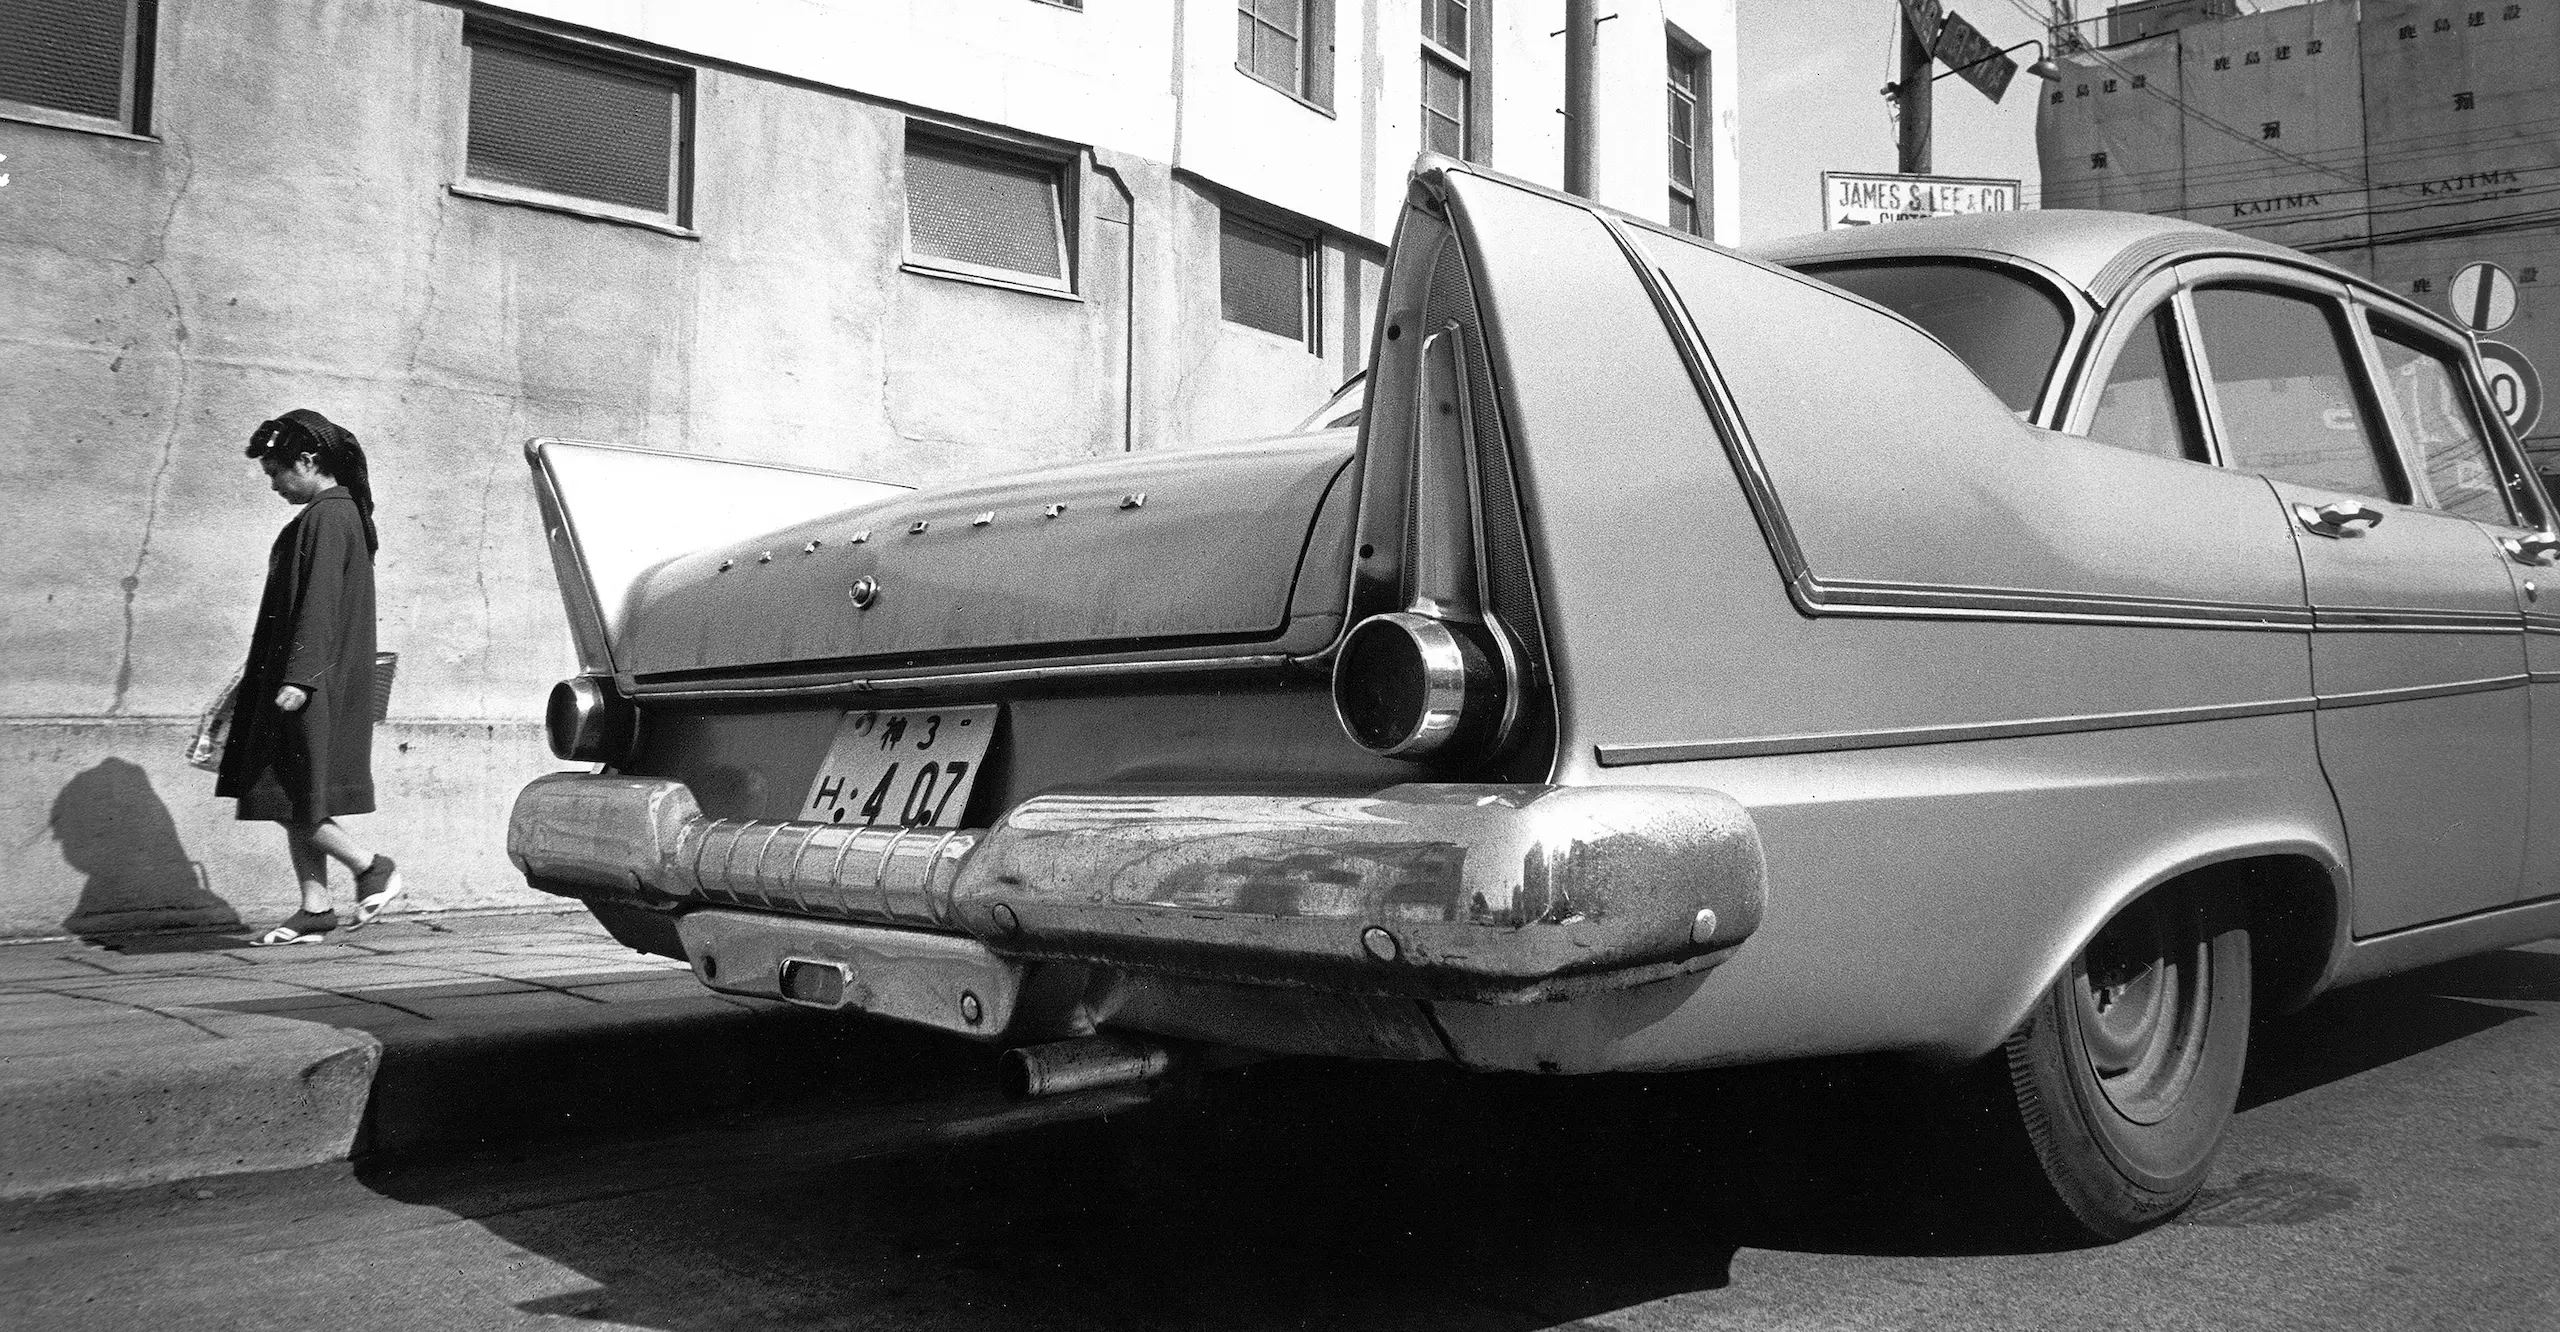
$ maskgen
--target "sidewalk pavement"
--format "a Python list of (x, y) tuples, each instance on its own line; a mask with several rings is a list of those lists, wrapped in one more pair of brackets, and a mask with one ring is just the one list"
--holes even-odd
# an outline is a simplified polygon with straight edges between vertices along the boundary
[(630, 951), (575, 908), (496, 915), (394, 916), (329, 943), (253, 949), (238, 935), (174, 935), (0, 944), (0, 1199), (289, 1167), (436, 1144), (497, 1141), (599, 1127), (673, 1123), (843, 1088), (847, 1068), (897, 1066), (928, 1047), (946, 1065), (950, 1051), (894, 1028), (705, 991), (682, 962)]

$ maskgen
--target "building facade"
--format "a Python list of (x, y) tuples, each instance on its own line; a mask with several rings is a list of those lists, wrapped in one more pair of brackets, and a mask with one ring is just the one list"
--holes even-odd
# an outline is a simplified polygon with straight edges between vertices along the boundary
[(2322, 0), (2219, 19), (2211, 5), (2142, 8), (2139, 25), (2114, 25), (2123, 5), (2102, 20), (2138, 39), (2064, 53), (2065, 79), (2048, 90), (2038, 124), (2045, 207), (2123, 209), (2184, 217), (2310, 251), (2447, 313), (2478, 333), (2494, 397), (2546, 476), (2560, 471), (2560, 413), (2543, 408), (2541, 378), (2560, 364), (2560, 118), (2560, 0)]
[[(1, 591), (2, 935), (260, 921), (292, 910), (292, 877), (273, 829), (237, 823), (180, 755), (197, 712), (243, 654), (271, 535), (289, 516), (240, 452), (258, 421), (306, 405), (350, 426), (368, 445), (379, 504), (381, 641), (402, 663), (374, 762), (382, 813), (354, 821), (360, 836), (403, 861), (421, 909), (529, 901), (499, 845), (512, 792), (551, 761), (537, 720), (548, 685), (573, 668), (519, 446), (549, 434), (768, 459), (916, 484), (1116, 451), (1190, 445), (1287, 429), (1365, 361), (1384, 255), (1413, 156), (1426, 145), (1549, 184), (1561, 180), (1563, 0), (526, 0), (20, 0), (0, 66), (0, 434), (12, 480), (0, 500), (22, 567)], [(1606, 203), (1731, 241), (1736, 235), (1733, 0), (1630, 0), (1600, 30), (1598, 193)]]

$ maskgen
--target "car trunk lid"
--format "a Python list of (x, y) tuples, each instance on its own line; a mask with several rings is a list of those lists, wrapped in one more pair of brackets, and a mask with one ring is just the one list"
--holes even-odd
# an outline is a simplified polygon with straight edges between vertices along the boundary
[(636, 580), (626, 604), (616, 663), (639, 678), (665, 680), (872, 660), (908, 665), (1146, 649), (1269, 639), (1287, 628), (1301, 559), (1325, 497), (1352, 455), (1349, 434), (1336, 434), (1108, 459), (907, 492), (669, 559)]

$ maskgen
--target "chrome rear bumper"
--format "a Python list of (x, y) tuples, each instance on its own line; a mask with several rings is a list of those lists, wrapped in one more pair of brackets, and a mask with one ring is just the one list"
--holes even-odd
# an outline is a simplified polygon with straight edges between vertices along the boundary
[(1005, 958), (1072, 961), (1226, 982), (1308, 987), (1331, 992), (1516, 1004), (1621, 988), (1713, 965), (1757, 928), (1766, 894), (1760, 845), (1749, 815), (1722, 793), (1684, 788), (1410, 784), (1359, 798), (1115, 791), (1046, 795), (1021, 803), (989, 830), (928, 831), (705, 817), (681, 782), (567, 773), (540, 778), (520, 793), (509, 825), (509, 856), (535, 886), (575, 897), (672, 909), (719, 906), (972, 936)]

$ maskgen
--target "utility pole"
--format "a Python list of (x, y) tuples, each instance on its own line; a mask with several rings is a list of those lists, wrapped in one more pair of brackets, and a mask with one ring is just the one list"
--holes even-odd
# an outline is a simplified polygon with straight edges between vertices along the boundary
[(1597, 188), (1595, 155), (1597, 136), (1594, 77), (1598, 18), (1595, 13), (1597, 0), (1566, 0), (1564, 96), (1565, 132), (1563, 186), (1566, 193), (1593, 199)]
[(1935, 33), (1921, 33), (1910, 5), (1897, 6), (1896, 26), (1899, 37), (1899, 76), (1892, 93), (1897, 112), (1898, 170), (1903, 174), (1930, 174), (1932, 167), (1932, 64)]

